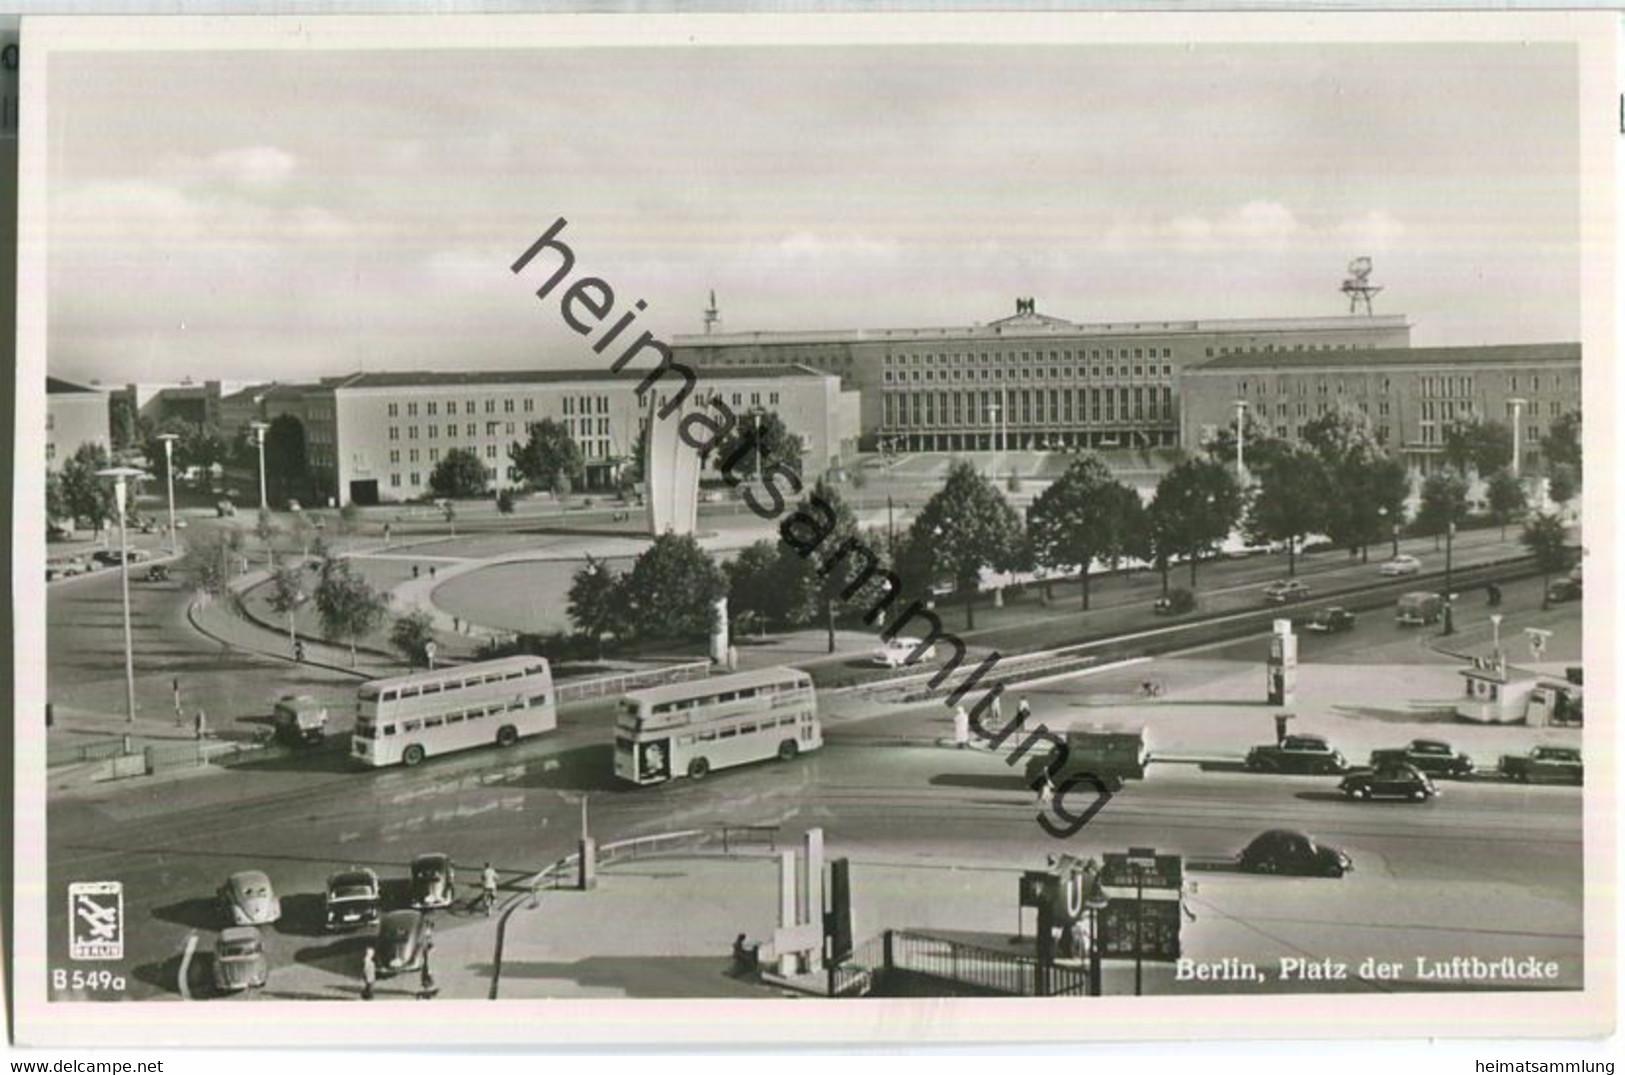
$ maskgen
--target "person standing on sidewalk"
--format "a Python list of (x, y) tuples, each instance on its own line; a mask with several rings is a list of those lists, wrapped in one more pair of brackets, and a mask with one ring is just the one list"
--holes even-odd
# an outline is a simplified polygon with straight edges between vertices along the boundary
[(957, 749), (963, 750), (969, 746), (969, 715), (964, 705), (960, 704), (956, 708), (953, 716), (955, 741)]
[(1018, 731), (1024, 731), (1027, 720), (1031, 717), (1032, 711), (1027, 698), (1022, 696), (1019, 703), (1016, 719), (1016, 727)]
[(204, 710), (199, 709), (196, 714), (194, 721), (194, 727), (195, 739), (199, 741), (203, 740), (206, 735), (206, 716)]
[(184, 716), (181, 697), (180, 686), (178, 677), (173, 677), (172, 682), (173, 702), (175, 714), (175, 723), (176, 727), (182, 727), (184, 723)]
[(361, 995), (363, 1000), (372, 1001), (377, 977), (377, 971), (374, 947), (368, 946), (363, 953), (361, 972), (363, 986)]
[(1037, 794), (1036, 805), (1042, 810), (1046, 810), (1050, 807), (1055, 789), (1047, 767), (1042, 776), (1041, 782), (1037, 786)]

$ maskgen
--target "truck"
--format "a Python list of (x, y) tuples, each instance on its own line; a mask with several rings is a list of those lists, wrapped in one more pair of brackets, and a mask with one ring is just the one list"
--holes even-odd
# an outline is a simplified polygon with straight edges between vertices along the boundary
[(1120, 790), (1128, 779), (1143, 779), (1149, 759), (1149, 737), (1146, 729), (1111, 726), (1091, 726), (1064, 731), (1065, 756), (1058, 766), (1055, 762), (1056, 749), (1029, 757), (1025, 774), (1029, 785), (1037, 783), (1047, 769), (1056, 764), (1050, 779), (1057, 787), (1073, 776), (1091, 775), (1100, 780), (1107, 790)]
[(1402, 595), (1398, 600), (1396, 610), (1396, 621), (1402, 625), (1430, 625), (1439, 621), (1443, 611), (1443, 598), (1437, 593), (1413, 592)]
[(1539, 745), (1526, 755), (1505, 755), (1500, 758), (1499, 770), (1506, 779), (1525, 783), (1583, 783), (1583, 763), (1581, 753), (1577, 748)]
[(273, 713), (273, 722), (277, 737), (289, 745), (301, 746), (319, 744), (325, 740), (328, 712), (326, 705), (307, 695), (286, 695), (276, 702)]

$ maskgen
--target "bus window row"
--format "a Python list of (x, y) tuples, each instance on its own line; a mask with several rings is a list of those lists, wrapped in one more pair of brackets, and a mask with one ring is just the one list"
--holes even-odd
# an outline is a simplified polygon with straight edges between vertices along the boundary
[(754, 720), (734, 726), (727, 726), (682, 736), (677, 739), (679, 745), (687, 746), (699, 742), (708, 742), (755, 734), (776, 727), (794, 727), (798, 722), (810, 726), (812, 719), (810, 714), (804, 713), (799, 716), (793, 715), (783, 716), (777, 720)]
[(709, 696), (695, 696), (658, 704), (653, 707), (652, 714), (662, 714), (687, 709), (703, 708), (716, 705), (761, 698), (766, 699), (779, 695), (794, 696), (811, 690), (810, 681), (793, 683), (769, 684), (763, 686), (723, 692)]
[[(411, 733), (424, 728), (433, 728), (481, 719), (515, 710), (527, 709), (527, 701), (520, 699), (510, 703), (499, 703), (481, 708), (450, 712), (445, 714), (403, 721), (399, 726), (403, 733)], [(528, 707), (545, 707), (547, 695), (539, 695), (529, 699)], [(382, 733), (385, 737), (396, 735), (397, 724), (383, 725)]]
[(449, 692), (506, 681), (521, 679), (538, 673), (542, 669), (514, 669), (503, 672), (495, 672), (452, 680), (405, 685), (401, 687), (386, 689), (379, 695), (382, 701), (393, 701)]

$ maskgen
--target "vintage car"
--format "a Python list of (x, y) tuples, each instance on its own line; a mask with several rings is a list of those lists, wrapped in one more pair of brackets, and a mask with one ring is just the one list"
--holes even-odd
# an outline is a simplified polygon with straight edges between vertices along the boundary
[(376, 955), (376, 966), (379, 976), (387, 977), (420, 969), (433, 934), (432, 923), (423, 912), (413, 909), (390, 911), (383, 915), (379, 926)]
[(1413, 592), (1402, 595), (1396, 602), (1396, 622), (1405, 626), (1419, 626), (1435, 624), (1442, 617), (1444, 609), (1444, 599), (1439, 593)]
[(1537, 746), (1528, 755), (1516, 756), (1508, 755), (1500, 757), (1499, 770), (1508, 779), (1526, 783), (1583, 783), (1583, 763), (1580, 749), (1552, 746)]
[(1355, 614), (1340, 606), (1335, 606), (1318, 610), (1313, 614), (1306, 625), (1307, 630), (1323, 633), (1341, 632), (1352, 629), (1356, 621)]
[(1238, 865), (1243, 871), (1256, 873), (1340, 877), (1355, 867), (1347, 852), (1318, 842), (1308, 834), (1292, 830), (1278, 829), (1268, 831), (1255, 838), (1238, 856)]
[(1402, 748), (1374, 750), (1370, 756), (1370, 765), (1375, 768), (1390, 763), (1400, 763), (1412, 766), (1431, 777), (1468, 777), (1474, 770), (1474, 763), (1464, 753), (1455, 752), (1449, 743), (1437, 740), (1415, 739)]
[(170, 570), (167, 564), (159, 563), (150, 565), (143, 576), (144, 580), (149, 582), (168, 581), (171, 576)]
[(1176, 587), (1172, 589), (1164, 596), (1159, 597), (1154, 603), (1153, 612), (1158, 615), (1180, 615), (1193, 611), (1196, 606), (1195, 595), (1188, 589)]
[(1265, 603), (1279, 605), (1309, 599), (1311, 591), (1305, 583), (1295, 580), (1281, 580), (1267, 586), (1263, 592)]
[(413, 859), (410, 870), (410, 901), (412, 906), (422, 909), (436, 909), (449, 907), (455, 898), (455, 872), (453, 864), (449, 856), (437, 853), (420, 855)]
[(1400, 798), (1423, 803), (1438, 794), (1431, 780), (1421, 771), (1410, 765), (1397, 762), (1391, 762), (1371, 768), (1351, 770), (1340, 783), (1339, 788), (1349, 798), (1364, 800), (1383, 798)]
[(361, 867), (351, 867), (330, 875), (326, 885), (324, 925), (327, 930), (334, 931), (362, 927), (376, 922), (380, 912), (380, 882), (374, 870)]
[[(909, 663), (916, 649), (922, 643), (921, 639), (910, 637), (896, 637), (886, 642), (872, 654), (872, 663), (889, 668), (897, 668)], [(934, 642), (922, 652), (914, 663), (918, 664), (936, 659), (936, 650)]]
[(1283, 738), (1279, 743), (1256, 746), (1248, 754), (1245, 763), (1250, 771), (1304, 774), (1332, 774), (1344, 772), (1348, 768), (1344, 756), (1329, 745), (1323, 737), (1314, 735), (1291, 735)]
[(1379, 574), (1384, 577), (1399, 577), (1419, 574), (1422, 568), (1420, 560), (1413, 556), (1403, 554), (1394, 557), (1382, 564), (1379, 569)]
[(277, 737), (290, 745), (303, 746), (323, 743), (325, 739), (328, 710), (326, 706), (308, 695), (285, 695), (277, 701), (273, 710), (273, 723)]
[(259, 925), (275, 923), (281, 916), (280, 902), (273, 890), (268, 876), (263, 871), (245, 870), (231, 874), (217, 892), (231, 925)]
[(235, 926), (223, 930), (216, 939), (211, 969), (212, 984), (218, 993), (231, 993), (266, 986), (268, 969), (260, 931), (253, 926)]
[(1546, 600), (1551, 603), (1558, 603), (1580, 599), (1583, 595), (1583, 587), (1581, 579), (1570, 576), (1566, 576), (1551, 581), (1546, 588)]

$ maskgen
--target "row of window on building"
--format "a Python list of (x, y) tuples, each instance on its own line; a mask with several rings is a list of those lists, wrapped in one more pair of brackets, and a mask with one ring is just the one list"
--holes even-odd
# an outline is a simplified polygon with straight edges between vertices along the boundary
[(1269, 354), (1273, 353), (1357, 350), (1363, 349), (1374, 350), (1378, 346), (1374, 341), (1362, 344), (1354, 343), (1294, 344), (1289, 348), (1285, 343), (1279, 346), (1272, 344), (1229, 347), (1225, 346), (1205, 348), (1205, 356), (1209, 358), (1247, 354)]
[[(567, 434), (573, 438), (610, 435), (610, 418), (606, 417), (588, 418), (565, 418), (562, 423)], [(424, 427), (413, 425), (405, 427), (405, 440), (420, 440), (420, 430), (427, 429), (427, 439), (440, 439), (443, 428), (446, 438), (459, 437), (459, 426), (455, 423), (449, 423), (444, 426), (432, 423)], [(491, 420), (484, 423), (484, 437), (515, 436), (521, 429), (515, 422)], [(480, 437), (479, 424), (470, 422), (463, 426), (463, 437)], [(387, 428), (387, 438), (391, 441), (402, 440), (402, 427), (393, 425)], [(524, 435), (528, 435), (537, 422), (525, 422), (522, 427)]]
[(1002, 417), (1006, 424), (1062, 424), (1090, 422), (1149, 421), (1171, 421), (1175, 419), (1171, 387), (1154, 388), (1020, 390), (1000, 393), (979, 392), (892, 393), (885, 395), (883, 425), (889, 428), (913, 426), (998, 426)]
[[(1152, 378), (1171, 379), (1174, 374), (1172, 365), (1098, 366), (1087, 367), (1079, 365), (1074, 367), (1048, 367), (1048, 379), (1101, 380), (1112, 378)], [(1006, 370), (1002, 368), (983, 368), (979, 370), (943, 369), (887, 370), (884, 374), (885, 383), (923, 382), (1000, 381), (1005, 379)], [(1044, 380), (1046, 375), (1045, 366), (1008, 370), (1010, 380)]]
[[(1046, 351), (968, 352), (885, 355), (885, 366), (945, 366), (986, 365), (996, 362), (1042, 363), (1046, 361)], [(1126, 348), (1095, 348), (1087, 351), (1087, 359), (1092, 362), (1122, 360), (1171, 359), (1171, 348), (1148, 348)], [(1084, 361), (1086, 357), (1085, 348), (1047, 351), (1049, 363)]]

